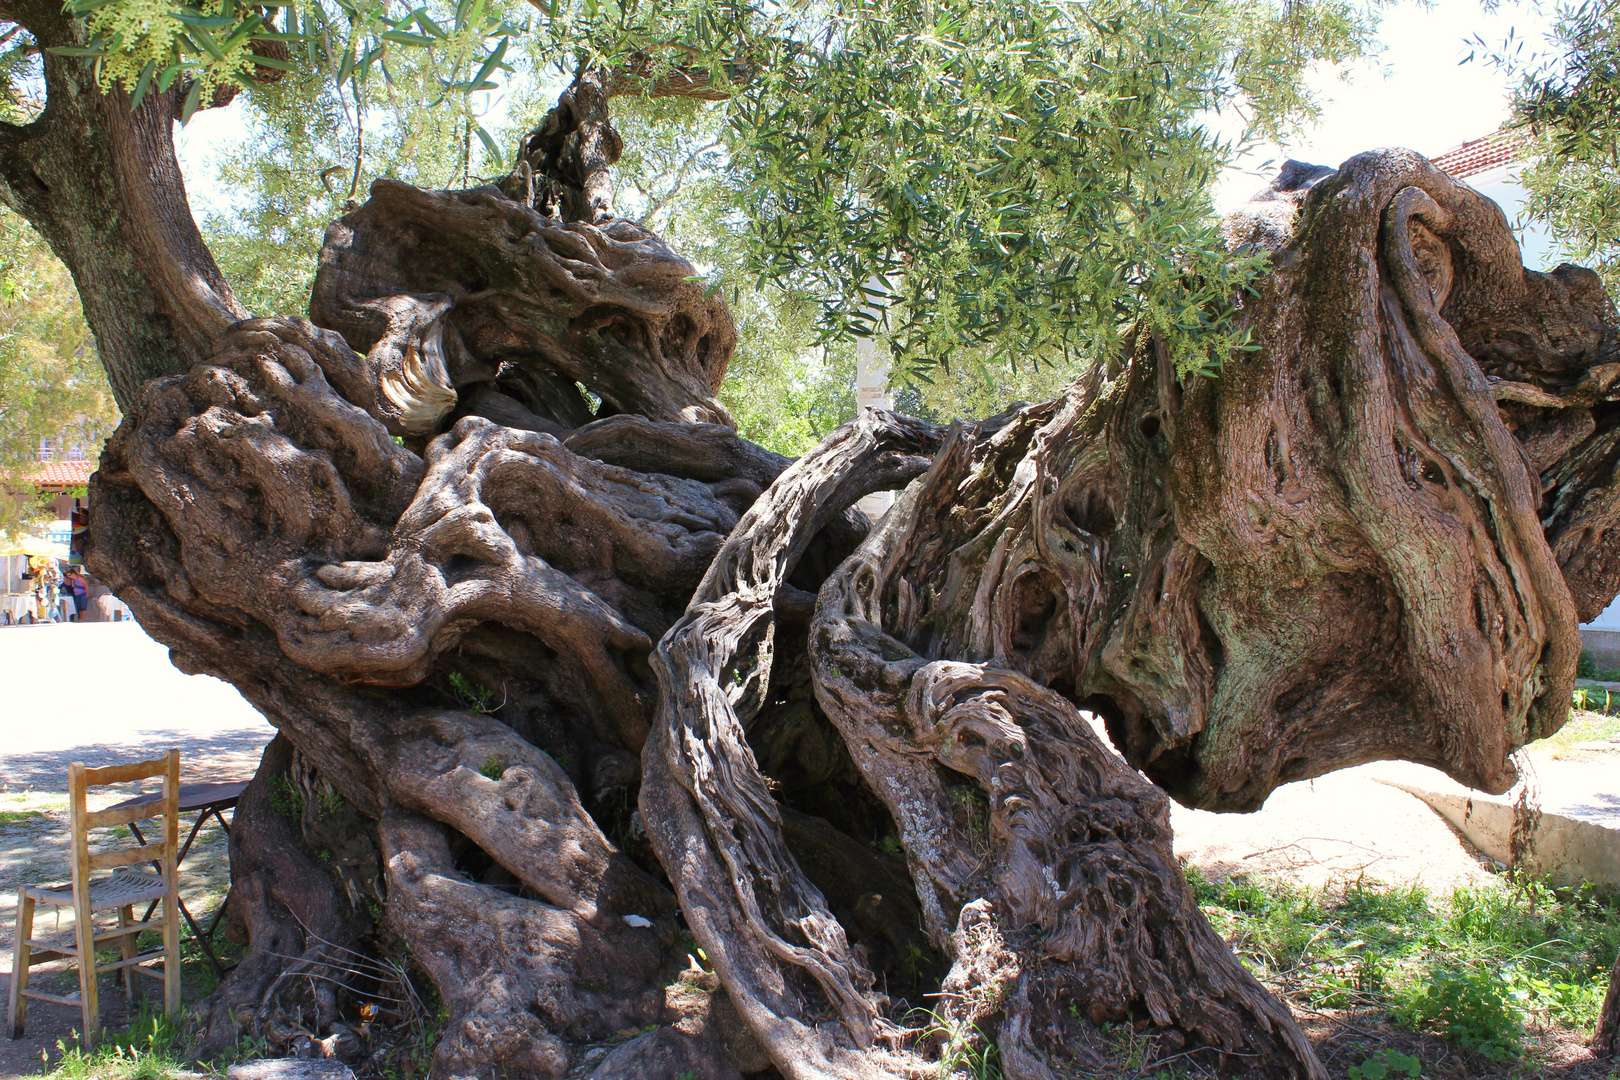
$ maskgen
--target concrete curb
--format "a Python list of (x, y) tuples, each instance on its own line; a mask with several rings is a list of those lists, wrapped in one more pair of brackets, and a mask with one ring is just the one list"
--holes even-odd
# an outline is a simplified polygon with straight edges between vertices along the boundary
[[(1544, 808), (1536, 816), (1527, 847), (1526, 869), (1559, 885), (1569, 886), (1589, 882), (1620, 887), (1620, 830), (1578, 819)], [(1482, 852), (1505, 865), (1512, 862), (1511, 844), (1516, 816), (1514, 804), (1507, 799), (1476, 792), (1459, 794), (1436, 791), (1377, 776), (1379, 782), (1415, 796), (1435, 810)]]

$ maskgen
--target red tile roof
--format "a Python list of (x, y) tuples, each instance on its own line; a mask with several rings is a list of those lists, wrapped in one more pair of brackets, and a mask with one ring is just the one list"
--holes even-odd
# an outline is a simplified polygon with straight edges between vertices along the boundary
[(85, 485), (91, 473), (96, 470), (97, 462), (86, 458), (85, 460), (61, 460), (42, 463), (38, 468), (26, 477), (38, 487), (75, 487)]
[(1521, 159), (1527, 139), (1519, 132), (1497, 131), (1483, 137), (1465, 142), (1431, 159), (1432, 164), (1456, 178), (1463, 179)]

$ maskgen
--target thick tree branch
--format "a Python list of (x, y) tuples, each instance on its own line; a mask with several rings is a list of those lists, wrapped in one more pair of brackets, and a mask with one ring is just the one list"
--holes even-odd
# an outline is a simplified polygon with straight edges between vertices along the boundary
[[(24, 128), (9, 128), (0, 144), (0, 199), (34, 226), (72, 273), (102, 360), (120, 406), (128, 409), (145, 380), (182, 371), (211, 353), (214, 341), (229, 323), (245, 316), (202, 239), (191, 214), (171, 137), (179, 106), (172, 95), (150, 94), (134, 112), (123, 90), (102, 94), (87, 60), (44, 53), (47, 104), (37, 120)], [(84, 44), (82, 24), (63, 15), (58, 4), (48, 1), (7, 6), (2, 16), (23, 23), (42, 47)]]

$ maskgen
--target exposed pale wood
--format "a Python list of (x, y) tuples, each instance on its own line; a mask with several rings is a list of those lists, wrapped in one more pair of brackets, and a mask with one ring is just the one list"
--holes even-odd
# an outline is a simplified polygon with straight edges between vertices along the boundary
[(12, 970), (8, 1000), (8, 1028), (11, 1039), (21, 1038), (24, 1033), (24, 1020), (23, 993), (28, 985), (30, 968), (34, 962), (31, 956), (33, 942), (31, 938), (35, 904), (34, 899), (23, 894), (19, 900), (16, 921)]
[[(104, 786), (141, 780), (166, 774), (167, 758), (159, 758), (139, 762), (101, 767), (86, 767), (79, 763), (74, 763), (84, 770), (84, 783), (87, 787)], [(94, 827), (96, 823), (89, 821), (87, 816), (85, 827)]]
[[(86, 1048), (93, 1046), (99, 1034), (100, 1019), (99, 1014), (98, 985), (95, 962), (91, 869), (88, 835), (84, 825), (89, 770), (80, 762), (70, 764), (69, 779), (72, 876), (80, 1005), (82, 1018), (81, 1041)], [(98, 776), (113, 775), (115, 782), (142, 778), (152, 773), (146, 770), (152, 762), (144, 762), (137, 765), (99, 769)]]
[(54, 959), (59, 959), (78, 955), (75, 946), (64, 948), (58, 944), (37, 939), (28, 939), (27, 944), (30, 956), (26, 963), (35, 964), (49, 962)]
[(92, 870), (124, 867), (140, 863), (157, 862), (161, 861), (167, 849), (164, 843), (158, 842), (136, 847), (91, 853), (87, 858), (87, 869)]
[(164, 811), (164, 804), (160, 798), (146, 802), (109, 808), (104, 810), (87, 813), (85, 822), (86, 828), (109, 827), (161, 816)]
[[(134, 963), (133, 958), (137, 955), (139, 934), (144, 922), (136, 926), (133, 914), (133, 905), (125, 905), (118, 909), (119, 930), (94, 937), (97, 942), (109, 937), (116, 937), (119, 942), (121, 956), (125, 965)], [(126, 965), (123, 975), (127, 1000), (133, 1005), (137, 996), (137, 985), (131, 970)]]
[(95, 939), (97, 943), (112, 940), (121, 940), (132, 934), (137, 935), (149, 929), (160, 929), (164, 924), (163, 919), (152, 919), (138, 922), (134, 921), (131, 913), (127, 921), (121, 920), (118, 929), (110, 930), (96, 935)]
[(166, 888), (163, 906), (163, 960), (165, 1013), (171, 1017), (179, 1016), (182, 1004), (182, 989), (179, 940), (180, 928), (180, 901), (178, 887), (178, 842), (180, 783), (180, 752), (171, 748), (166, 757), (163, 787), (163, 800), (167, 808), (163, 818), (164, 837), (162, 842), (164, 850), (161, 866)]
[(160, 947), (135, 955), (124, 957), (118, 960), (97, 964), (97, 973), (129, 968), (133, 965), (145, 964), (166, 959), (166, 950)]
[[(81, 1006), (82, 1002), (80, 992), (69, 995), (58, 995), (31, 989), (22, 990), (22, 996), (29, 999), (40, 1000), (62, 1005), (73, 1006)], [(14, 1038), (20, 1037), (20, 1029), (13, 1029), (19, 1032)]]

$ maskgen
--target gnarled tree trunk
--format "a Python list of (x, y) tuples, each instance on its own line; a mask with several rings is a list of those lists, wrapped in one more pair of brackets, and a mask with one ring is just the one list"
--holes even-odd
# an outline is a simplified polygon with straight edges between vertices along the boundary
[[(617, 77), (584, 72), (499, 186), (432, 193), (385, 181), (328, 232), (309, 317), (242, 320), (217, 272), (184, 274), (132, 240), (116, 247), (136, 290), (97, 289), (100, 256), (61, 230), (73, 215), (7, 180), (80, 280), (127, 415), (95, 474), (90, 562), (183, 668), (227, 678), (281, 730), (243, 807), (230, 906), (248, 956), (208, 1003), (204, 1049), (252, 1032), (293, 1050), (301, 1037), (360, 1051), (355, 995), (291, 978), (397, 934), (448, 1010), (433, 1074), (725, 1076), (773, 1067), (794, 1080), (918, 1075), (968, 1043), (995, 1042), (1009, 1078), (1048, 1078), (1085, 1059), (1088, 1024), (1143, 1019), (1226, 1074), (1324, 1076), (1291, 1016), (1244, 971), (1198, 913), (1170, 851), (1166, 796), (1224, 811), (1255, 809), (1276, 785), (1384, 756), (1427, 762), (1488, 791), (1510, 785), (1512, 751), (1564, 722), (1578, 647), (1575, 625), (1620, 591), (1615, 474), (1620, 434), (1620, 319), (1586, 271), (1528, 272), (1496, 206), (1409, 153), (1363, 155), (1334, 170), (1292, 167), (1233, 224), (1233, 240), (1271, 249), (1274, 267), (1241, 313), (1259, 347), (1210, 380), (1178, 380), (1160, 341), (1140, 330), (1054, 401), (948, 429), (867, 413), (793, 464), (739, 439), (715, 394), (736, 337), (728, 312), (659, 238), (612, 215), (607, 170), (620, 148), (606, 111)], [(140, 188), (116, 171), (82, 197), (110, 214)], [(907, 489), (876, 530), (851, 505), (869, 489)], [(121, 124), (101, 99), (80, 109), (98, 139)], [(144, 154), (173, 153), (155, 127)], [(1087, 723), (1100, 716), (1121, 759)]]

